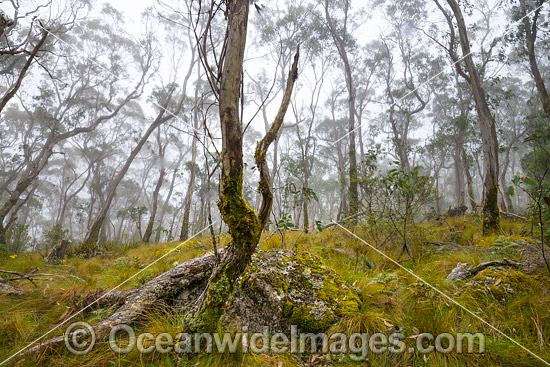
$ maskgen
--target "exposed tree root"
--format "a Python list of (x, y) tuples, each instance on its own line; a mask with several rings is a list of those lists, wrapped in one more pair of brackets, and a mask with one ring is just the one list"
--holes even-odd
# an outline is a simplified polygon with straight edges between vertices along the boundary
[[(124, 290), (109, 292), (100, 291), (84, 299), (81, 304), (86, 309), (95, 306), (105, 307), (119, 304), (123, 304), (119, 309), (106, 319), (97, 323), (92, 326), (96, 339), (96, 343), (107, 338), (113, 327), (123, 324), (130, 324), (136, 321), (161, 302), (170, 303), (180, 293), (198, 286), (204, 286), (216, 262), (215, 254), (210, 252), (179, 265), (165, 272), (137, 289)], [(58, 336), (39, 343), (11, 358), (9, 362), (13, 363), (30, 355), (41, 356), (49, 351), (62, 347), (64, 343), (64, 336)], [(89, 336), (79, 330), (81, 339)], [(67, 322), (73, 317), (68, 317)], [(67, 337), (72, 338), (72, 333)]]

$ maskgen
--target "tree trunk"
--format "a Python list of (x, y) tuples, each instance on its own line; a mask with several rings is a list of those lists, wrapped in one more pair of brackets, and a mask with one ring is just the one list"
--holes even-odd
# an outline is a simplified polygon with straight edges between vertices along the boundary
[(454, 152), (453, 156), (454, 160), (455, 189), (455, 199), (456, 207), (459, 208), (465, 205), (465, 199), (464, 166), (461, 157), (462, 156), (461, 151), (463, 143), (460, 138), (456, 144), (454, 148)]
[[(180, 165), (183, 159), (184, 155), (180, 153), (180, 155), (174, 169), (170, 183), (170, 187), (163, 204), (159, 216), (159, 223), (161, 226), (164, 221), (164, 217), (167, 209), (175, 186), (175, 182)], [(155, 242), (159, 243), (160, 239), (161, 233), (162, 232), (158, 231), (155, 236)]]
[[(535, 44), (537, 36), (537, 23), (541, 8), (539, 8), (535, 11), (532, 23), (527, 15), (526, 2), (525, 0), (519, 0), (521, 12), (521, 16), (524, 17), (523, 20), (527, 53), (528, 53), (530, 67), (535, 83), (543, 108), (545, 115), (550, 122), (550, 96), (545, 86), (543, 77), (542, 77), (538, 66), (535, 48)], [(534, 3), (538, 6), (542, 5), (543, 1), (538, 1)]]
[[(156, 118), (131, 152), (124, 165), (112, 181), (108, 189), (105, 201), (90, 229), (89, 232), (81, 246), (80, 251), (82, 253), (89, 257), (94, 255), (97, 250), (97, 245), (100, 239), (99, 236), (102, 227), (115, 195), (118, 186), (124, 177), (135, 158), (152, 133), (161, 125), (172, 118), (176, 114), (171, 114), (164, 118), (165, 109), (161, 109)], [(171, 94), (168, 99), (169, 101), (171, 98)]]
[(226, 45), (219, 91), (219, 110), (222, 136), (221, 169), (218, 208), (232, 238), (232, 243), (224, 253), (223, 257), (211, 276), (205, 291), (198, 301), (196, 310), (186, 315), (186, 332), (192, 331), (212, 332), (216, 330), (217, 324), (236, 282), (249, 263), (259, 241), (262, 229), (267, 221), (271, 211), (272, 193), (266, 159), (267, 149), (277, 136), (287, 110), (297, 73), (298, 54), (296, 54), (279, 111), (270, 129), (258, 144), (255, 155), (255, 159), (260, 173), (259, 191), (262, 195), (262, 204), (258, 215), (249, 205), (243, 197), (243, 164), (242, 147), (243, 137), (241, 120), (239, 115), (244, 53), (246, 41), (249, 6), (249, 0), (236, 0), (227, 3), (227, 14), (228, 20)]
[(470, 78), (470, 84), (476, 105), (482, 141), (484, 166), (484, 189), (485, 193), (483, 206), (483, 229), (484, 233), (489, 233), (498, 229), (500, 217), (498, 203), (499, 172), (498, 155), (498, 144), (494, 119), (487, 104), (485, 92), (483, 88), (479, 74), (472, 57), (469, 42), (466, 25), (460, 8), (455, 0), (447, 0), (454, 13), (457, 22), (462, 50), (464, 59)]
[(150, 240), (152, 234), (156, 215), (158, 206), (158, 201), (159, 193), (163, 183), (166, 170), (164, 164), (164, 155), (165, 147), (163, 147), (160, 138), (160, 131), (159, 129), (157, 138), (159, 146), (159, 158), (161, 165), (159, 176), (157, 183), (153, 192), (152, 199), (151, 211), (150, 215), (142, 241), (147, 244)]
[(468, 194), (468, 196), (470, 203), (472, 213), (478, 212), (477, 211), (477, 203), (476, 203), (474, 191), (473, 186), (473, 179), (470, 171), (470, 167), (467, 158), (466, 153), (464, 148), (462, 146), (462, 161), (464, 165), (464, 170), (466, 175)]
[[(186, 194), (184, 202), (184, 211), (183, 218), (180, 235), (180, 240), (183, 241), (187, 240), (189, 235), (189, 221), (191, 209), (191, 203), (195, 185), (196, 167), (197, 145), (197, 137), (193, 135), (192, 148), (192, 155), (190, 171), (190, 176)], [(195, 126), (196, 129), (199, 126)]]
[[(336, 46), (344, 67), (344, 71), (346, 83), (346, 87), (348, 92), (348, 109), (349, 123), (348, 127), (349, 143), (349, 149), (348, 153), (349, 157), (349, 214), (352, 215), (357, 213), (359, 209), (358, 178), (356, 148), (355, 121), (355, 88), (354, 88), (352, 72), (346, 49), (345, 40), (337, 30), (333, 20), (330, 15), (329, 6), (329, 1), (325, 0), (324, 6), (326, 19), (329, 26), (329, 30)], [(349, 1), (345, 0), (345, 11), (347, 20), (347, 11), (349, 7)], [(346, 32), (347, 23), (344, 23), (344, 33), (343, 37), (347, 37)]]

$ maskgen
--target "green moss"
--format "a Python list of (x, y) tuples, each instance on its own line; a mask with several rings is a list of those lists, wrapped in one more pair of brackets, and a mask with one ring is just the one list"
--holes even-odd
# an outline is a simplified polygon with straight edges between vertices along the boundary
[[(493, 233), (497, 231), (499, 227), (500, 219), (500, 212), (498, 206), (498, 185), (494, 185), (489, 188), (486, 197), (486, 203), (483, 209), (483, 234), (485, 235)], [(496, 179), (493, 180), (496, 182)]]
[(282, 313), (283, 317), (288, 318), (289, 318), (293, 315), (292, 314), (293, 305), (291, 301), (287, 299), (283, 304)]
[(227, 177), (225, 185), (221, 197), (217, 204), (224, 221), (227, 224), (235, 246), (254, 246), (258, 243), (261, 233), (260, 223), (257, 215), (242, 196), (242, 171), (235, 177)]
[(317, 304), (310, 306), (301, 306), (293, 307), (290, 318), (293, 325), (297, 325), (300, 330), (314, 332), (318, 332), (325, 331), (335, 323), (335, 318), (333, 313), (328, 308), (324, 308)]
[(535, 285), (533, 280), (528, 276), (518, 270), (494, 268), (488, 268), (478, 274), (474, 277), (467, 284), (470, 290), (475, 294), (487, 296), (488, 295), (492, 297), (502, 304), (506, 303), (510, 299), (522, 294), (530, 293)]

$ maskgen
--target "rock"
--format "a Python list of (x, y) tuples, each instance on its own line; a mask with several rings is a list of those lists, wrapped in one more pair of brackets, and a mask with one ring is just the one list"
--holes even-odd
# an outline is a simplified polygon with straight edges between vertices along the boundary
[(466, 283), (466, 292), (475, 295), (480, 295), (493, 298), (503, 305), (511, 299), (519, 295), (529, 293), (535, 286), (535, 282), (530, 277), (518, 270), (506, 269), (499, 267), (492, 267), (484, 270), (473, 277), (470, 281)]
[[(360, 294), (335, 272), (324, 266), (319, 258), (307, 252), (296, 252), (285, 250), (272, 250), (268, 252), (258, 251), (253, 255), (252, 261), (239, 280), (232, 297), (227, 301), (225, 314), (219, 322), (230, 329), (248, 325), (250, 332), (262, 332), (267, 325), (270, 333), (288, 332), (291, 325), (297, 325), (302, 332), (320, 332), (326, 330), (344, 316), (359, 311), (361, 303)], [(174, 305), (187, 311), (202, 293), (210, 274), (205, 272), (195, 286), (189, 287), (177, 296)]]
[(297, 325), (300, 330), (306, 332), (320, 332), (326, 330), (344, 316), (359, 311), (361, 301), (359, 292), (351, 286), (332, 270), (324, 266), (319, 258), (307, 252), (296, 252), (285, 250), (273, 250), (254, 254), (252, 261), (241, 278), (232, 298), (228, 302), (226, 312), (222, 320), (227, 325), (248, 325), (250, 331), (262, 331), (264, 326), (268, 326), (271, 333), (289, 331), (291, 325)]
[(459, 206), (461, 207), (453, 208), (449, 208), (447, 215), (447, 217), (452, 217), (461, 216), (465, 214), (468, 209), (468, 207), (466, 206)]

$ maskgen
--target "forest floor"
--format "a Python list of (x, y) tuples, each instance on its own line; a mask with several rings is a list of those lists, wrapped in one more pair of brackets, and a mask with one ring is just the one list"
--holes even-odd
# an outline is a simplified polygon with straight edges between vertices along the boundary
[[(402, 330), (407, 346), (412, 346), (421, 333), (484, 333), (486, 340), (486, 353), (462, 354), (454, 352), (449, 354), (408, 352), (394, 355), (370, 353), (366, 362), (357, 362), (344, 355), (330, 357), (313, 354), (209, 354), (189, 355), (179, 362), (179, 366), (356, 366), (542, 366), (546, 365), (461, 308), (338, 227), (332, 227), (321, 232), (307, 233), (293, 231), (284, 233), (285, 249), (312, 252), (361, 292), (364, 301), (361, 310), (339, 321), (329, 332), (370, 333)], [(531, 223), (503, 221), (501, 232), (491, 236), (482, 236), (478, 217), (466, 216), (415, 225), (408, 234), (415, 260), (400, 261), (402, 265), (546, 361), (550, 361), (550, 277), (547, 269), (542, 266), (536, 249), (540, 244), (531, 236)], [(163, 244), (112, 245), (101, 255), (92, 259), (68, 258), (59, 265), (47, 265), (43, 259), (45, 254), (33, 253), (0, 260), (0, 269), (27, 273), (38, 267), (40, 273), (58, 274), (64, 277), (35, 281), (36, 286), (26, 279), (9, 283), (26, 291), (23, 295), (0, 295), (0, 363), (75, 313), (80, 301), (100, 288), (107, 289), (123, 282), (175, 247), (178, 243)], [(22, 361), (22, 366), (174, 366), (175, 353), (142, 355), (136, 350), (124, 355), (114, 354), (106, 342), (101, 342), (88, 355), (76, 356), (64, 349), (48, 355)], [(488, 278), (495, 283), (486, 288), (489, 292), (478, 292), (467, 281), (450, 281), (445, 278), (460, 262), (472, 265), (505, 258), (528, 264), (523, 270), (529, 274), (510, 269), (502, 270), (503, 277)], [(138, 287), (176, 265), (210, 250), (211, 242), (208, 237), (201, 237), (187, 243), (124, 284), (121, 289)], [(141, 332), (149, 332), (155, 335), (165, 332), (175, 335), (182, 330), (182, 316), (165, 307), (149, 315), (136, 327)], [(399, 236), (387, 237), (382, 224), (374, 226), (356, 227), (355, 233), (394, 259), (398, 258), (401, 248)], [(113, 312), (112, 308), (98, 308), (80, 315), (45, 337), (60, 335), (69, 324), (75, 321), (98, 322)], [(281, 235), (277, 233), (269, 238), (265, 234), (260, 244), (260, 249), (267, 250), (283, 247)], [(511, 283), (513, 289), (503, 295), (499, 284)], [(228, 239), (222, 237), (222, 246)]]

